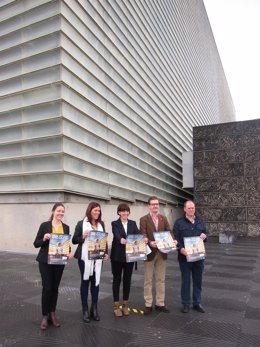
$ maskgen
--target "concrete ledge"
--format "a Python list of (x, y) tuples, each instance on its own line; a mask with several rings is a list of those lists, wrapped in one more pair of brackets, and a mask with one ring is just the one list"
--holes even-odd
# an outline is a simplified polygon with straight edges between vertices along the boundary
[(224, 244), (230, 244), (234, 243), (237, 237), (237, 235), (233, 232), (222, 232), (220, 233), (219, 234), (219, 243)]

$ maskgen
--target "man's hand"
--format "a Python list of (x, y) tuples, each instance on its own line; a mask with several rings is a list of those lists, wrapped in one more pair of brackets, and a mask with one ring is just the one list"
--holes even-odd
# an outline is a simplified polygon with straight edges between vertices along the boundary
[(157, 248), (157, 244), (156, 241), (150, 241), (149, 245), (151, 246), (149, 247), (156, 248)]
[(204, 240), (205, 240), (207, 236), (205, 235), (207, 234), (201, 233), (200, 236), (201, 239)]
[(189, 255), (188, 254), (185, 248), (181, 248), (180, 251), (181, 254), (185, 256)]

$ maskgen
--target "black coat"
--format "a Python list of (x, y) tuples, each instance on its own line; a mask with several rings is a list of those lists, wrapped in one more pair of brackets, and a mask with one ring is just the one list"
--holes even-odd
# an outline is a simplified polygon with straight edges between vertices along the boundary
[[(112, 261), (122, 262), (126, 262), (125, 246), (120, 243), (121, 238), (125, 238), (126, 240), (127, 235), (126, 236), (125, 230), (120, 218), (117, 220), (112, 222), (111, 224), (112, 226), (113, 238), (111, 250), (111, 254), (110, 256)], [(135, 221), (131, 220), (128, 220), (127, 229), (127, 234), (138, 234), (142, 234), (141, 233), (138, 228)]]
[(81, 259), (82, 249), (82, 245), (84, 242), (84, 238), (83, 240), (82, 234), (83, 220), (82, 220), (78, 222), (75, 228), (75, 231), (72, 239), (72, 243), (74, 244), (78, 244), (78, 246), (74, 255), (75, 258), (77, 259)]
[[(48, 256), (49, 240), (43, 241), (43, 238), (46, 233), (52, 233), (52, 221), (48, 221), (42, 223), (39, 228), (36, 238), (34, 242), (34, 247), (37, 248), (41, 247), (40, 248), (38, 255), (36, 259), (38, 262), (47, 263), (48, 261)], [(62, 223), (64, 234), (69, 234), (69, 226), (63, 223)]]

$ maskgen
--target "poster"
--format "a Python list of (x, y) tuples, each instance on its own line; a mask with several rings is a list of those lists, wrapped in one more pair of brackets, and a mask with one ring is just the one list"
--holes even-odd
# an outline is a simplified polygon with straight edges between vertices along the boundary
[(99, 259), (103, 259), (105, 255), (107, 246), (107, 241), (108, 233), (101, 231), (91, 230), (89, 235), (87, 244), (88, 248), (88, 259), (93, 260)]
[(184, 245), (186, 250), (188, 254), (186, 257), (187, 258), (187, 262), (194, 262), (200, 260), (205, 259), (205, 249), (204, 242), (199, 236), (196, 236), (192, 237), (184, 237)]
[(71, 235), (65, 234), (59, 234), (51, 233), (51, 236), (49, 241), (48, 258), (48, 264), (57, 265), (63, 265), (67, 264), (68, 257), (70, 252), (70, 241)]
[(173, 238), (170, 231), (158, 231), (160, 232), (155, 232), (153, 233), (155, 241), (156, 241), (157, 247), (162, 253), (168, 253), (176, 250), (177, 249), (176, 247), (177, 243)]
[(147, 259), (146, 254), (146, 245), (144, 237), (142, 234), (128, 234), (126, 240), (126, 262), (133, 262), (141, 260), (145, 260)]

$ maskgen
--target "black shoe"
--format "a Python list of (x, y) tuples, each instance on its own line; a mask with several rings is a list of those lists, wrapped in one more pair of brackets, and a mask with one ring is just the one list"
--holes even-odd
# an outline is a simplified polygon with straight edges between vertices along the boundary
[(195, 304), (197, 305), (193, 305), (193, 309), (194, 309), (199, 312), (201, 313), (205, 313), (205, 310), (201, 304)]
[(184, 304), (181, 310), (182, 313), (188, 313), (190, 309), (189, 305)]
[(90, 318), (88, 310), (84, 311), (83, 312), (83, 320), (85, 323), (89, 323), (90, 322)]
[(97, 304), (92, 304), (90, 310), (90, 316), (92, 319), (96, 321), (100, 321), (100, 319), (97, 309)]
[(148, 315), (152, 313), (152, 307), (145, 307), (144, 310), (144, 315)]
[(155, 305), (155, 309), (158, 311), (165, 313), (169, 313), (170, 311), (167, 306), (163, 305), (165, 306), (159, 306)]

